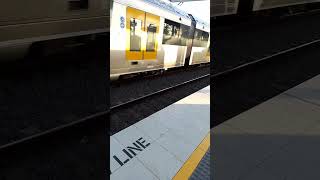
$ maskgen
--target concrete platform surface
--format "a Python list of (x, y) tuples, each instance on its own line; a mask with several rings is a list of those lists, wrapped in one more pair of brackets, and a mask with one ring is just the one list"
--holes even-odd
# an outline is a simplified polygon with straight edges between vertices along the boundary
[(320, 174), (319, 170), (320, 164), (320, 75), (309, 80), (267, 101), (211, 129), (213, 146), (212, 151), (214, 171), (211, 175), (211, 179), (218, 180), (222, 179), (227, 180), (296, 180), (306, 179), (311, 180), (320, 180)]
[(158, 179), (183, 179), (191, 176), (192, 172), (188, 171), (196, 168), (199, 162), (209, 148), (210, 138), (209, 134), (210, 130), (210, 86), (205, 88), (165, 108), (129, 127), (117, 133), (110, 137), (111, 146), (110, 149), (110, 168), (111, 173), (110, 178), (113, 180), (137, 179), (141, 180)]

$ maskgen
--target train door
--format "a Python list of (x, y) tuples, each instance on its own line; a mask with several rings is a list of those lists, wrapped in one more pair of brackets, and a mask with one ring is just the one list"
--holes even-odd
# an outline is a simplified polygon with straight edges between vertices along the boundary
[(127, 60), (143, 60), (156, 59), (157, 55), (158, 38), (157, 37), (159, 32), (160, 22), (160, 17), (143, 11), (128, 7), (127, 8), (127, 41), (126, 56)]
[(126, 24), (127, 29), (126, 32), (127, 36), (126, 51), (126, 56), (127, 60), (140, 60), (143, 58), (142, 47), (142, 43), (143, 33), (145, 21), (145, 13), (142, 11), (132, 8), (128, 7), (127, 9)]
[(158, 44), (157, 39), (157, 34), (159, 34), (160, 21), (160, 17), (149, 13), (146, 13), (146, 17), (145, 21), (146, 23), (145, 30), (147, 34), (146, 44), (146, 48), (144, 52), (144, 59), (156, 59), (157, 55), (157, 48)]

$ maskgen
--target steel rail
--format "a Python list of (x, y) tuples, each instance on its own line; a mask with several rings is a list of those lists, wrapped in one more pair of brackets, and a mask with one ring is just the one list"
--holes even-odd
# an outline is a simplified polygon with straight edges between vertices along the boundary
[(252, 66), (272, 59), (279, 56), (284, 55), (288, 53), (320, 42), (320, 39), (319, 39), (291, 48), (287, 49), (269, 56), (253, 61), (240, 65), (234, 68), (229, 69), (212, 75), (208, 74), (186, 81), (157, 91), (120, 104), (113, 106), (108, 110), (94, 114), (73, 122), (58, 126), (54, 128), (23, 138), (4, 145), (0, 146), (0, 153), (4, 151), (9, 150), (17, 146), (47, 138), (47, 137), (52, 136), (62, 131), (64, 131), (82, 124), (90, 122), (96, 120), (106, 120), (102, 117), (108, 118), (106, 117), (112, 112), (133, 104), (134, 104), (149, 98), (169, 91), (176, 88), (183, 86), (208, 77), (213, 78), (223, 77), (224, 76), (243, 69)]
[(317, 43), (320, 43), (320, 39), (318, 39), (313, 41), (299, 45), (285, 50), (283, 50), (277, 53), (264, 57), (257, 60), (251, 61), (240, 65), (233, 68), (228, 69), (224, 71), (211, 75), (211, 78), (218, 78), (232, 73), (252, 66), (255, 65), (271, 60), (276, 57), (283, 55), (284, 55), (302, 48), (310, 46)]
[[(149, 98), (166, 92), (176, 88), (211, 76), (209, 74), (199, 77), (195, 78), (169, 87), (137, 98), (117, 105), (113, 106), (108, 110), (94, 114), (73, 122), (61, 125), (51, 129), (23, 138), (14, 141), (1, 146), (0, 147), (0, 153), (4, 151), (10, 150), (12, 148), (23, 145), (24, 144), (30, 143), (44, 139), (54, 135), (62, 131), (66, 131), (67, 130), (75, 127), (79, 125), (91, 122), (95, 120), (105, 120), (109, 114), (109, 113), (113, 111), (118, 110), (129, 105), (140, 102), (141, 101)], [(105, 119), (102, 118), (105, 117)]]

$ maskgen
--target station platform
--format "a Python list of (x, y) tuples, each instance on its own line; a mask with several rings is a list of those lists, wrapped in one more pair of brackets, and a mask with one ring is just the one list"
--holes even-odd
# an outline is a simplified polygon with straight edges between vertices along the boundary
[[(210, 85), (194, 93), (140, 121), (133, 125), (117, 133), (110, 137), (110, 172), (111, 170), (110, 180), (116, 180), (137, 179), (142, 180), (161, 179), (187, 179), (196, 175), (206, 175), (202, 172), (199, 173), (197, 167), (203, 157), (209, 157), (210, 135)], [(195, 175), (192, 174), (197, 169), (197, 171)]]
[(212, 153), (214, 164), (214, 171), (211, 175), (213, 179), (236, 180), (281, 180), (286, 179), (295, 180), (299, 180), (303, 179), (314, 180), (320, 179), (319, 167), (320, 163), (320, 75), (309, 80), (257, 106), (211, 129), (213, 146)]

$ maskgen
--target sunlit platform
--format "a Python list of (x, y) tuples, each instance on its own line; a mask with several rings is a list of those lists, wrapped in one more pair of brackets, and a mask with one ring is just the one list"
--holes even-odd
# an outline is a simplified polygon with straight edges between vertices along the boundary
[(228, 180), (232, 179), (247, 180), (273, 180), (288, 179), (292, 180), (307, 179), (320, 179), (319, 168), (320, 162), (320, 77), (319, 75), (265, 102), (235, 117), (212, 129), (211, 133), (213, 133), (212, 140), (214, 143), (212, 156), (214, 161), (214, 172), (210, 175), (218, 180), (223, 179)]
[(161, 179), (188, 179), (196, 168), (202, 158), (208, 150), (210, 143), (210, 86), (209, 86), (171, 105), (131, 126), (117, 133), (110, 137), (110, 169), (111, 173), (110, 178), (113, 180), (137, 179), (142, 180)]

